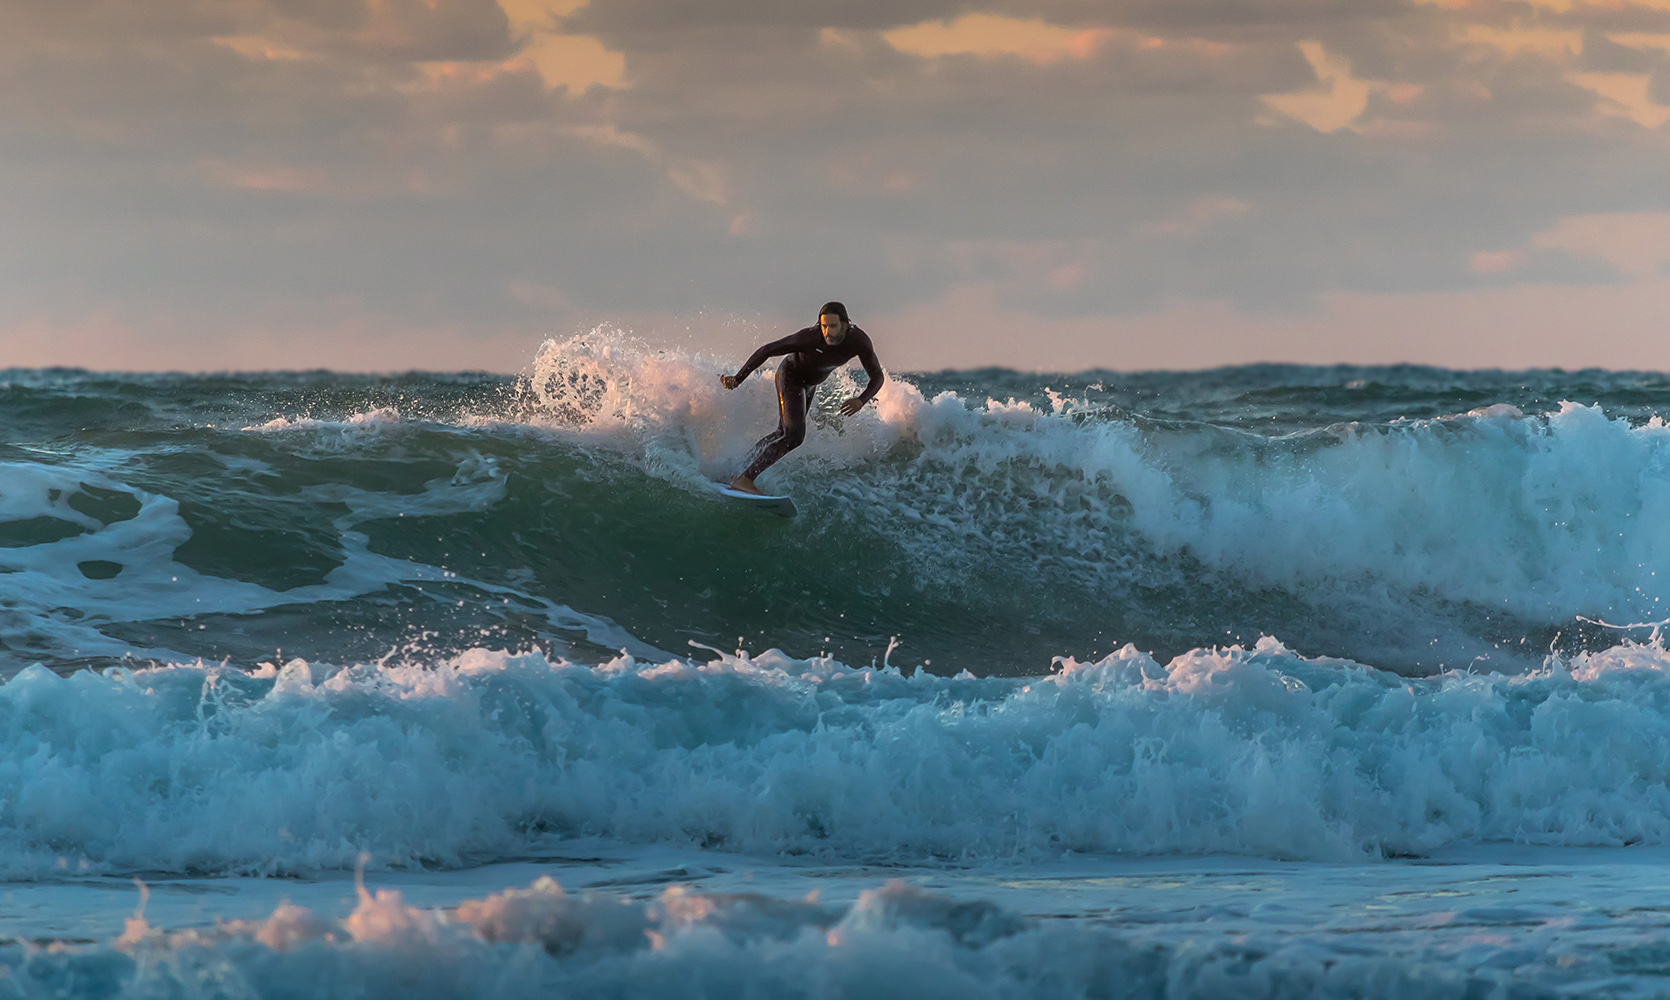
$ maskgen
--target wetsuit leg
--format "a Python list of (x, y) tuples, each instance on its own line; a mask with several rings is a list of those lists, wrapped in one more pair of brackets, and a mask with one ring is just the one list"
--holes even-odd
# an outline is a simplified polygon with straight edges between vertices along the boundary
[(776, 377), (780, 409), (780, 422), (777, 430), (763, 438), (756, 444), (752, 460), (743, 474), (752, 480), (804, 441), (806, 430), (806, 418), (815, 398), (816, 386), (803, 384), (787, 376), (780, 368)]

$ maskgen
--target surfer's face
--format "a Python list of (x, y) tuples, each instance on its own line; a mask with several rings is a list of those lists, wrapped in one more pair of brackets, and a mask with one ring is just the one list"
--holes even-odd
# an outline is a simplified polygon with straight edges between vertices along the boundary
[(819, 326), (826, 343), (832, 345), (838, 344), (845, 338), (849, 325), (834, 313), (820, 315)]

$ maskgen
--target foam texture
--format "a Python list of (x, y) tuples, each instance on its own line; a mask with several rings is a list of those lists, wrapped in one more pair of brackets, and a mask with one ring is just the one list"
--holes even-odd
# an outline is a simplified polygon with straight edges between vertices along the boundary
[(1670, 745), (1670, 653), (1627, 645), (1518, 677), (1459, 673), (1419, 682), (1341, 661), (1303, 659), (1269, 639), (1256, 649), (1196, 650), (1163, 666), (1130, 647), (1093, 665), (1064, 660), (1055, 673), (1027, 680), (930, 677), (769, 654), (655, 663), (624, 657), (596, 667), (481, 650), (430, 665), (268, 666), (254, 675), (210, 664), (58, 675), (30, 667), (0, 687), (0, 875), (15, 878), (125, 871), (285, 873), (348, 868), (366, 851), (373, 865), (461, 866), (537, 853), (572, 835), (845, 859), (1029, 859), (1077, 852), (1238, 854), (1344, 861), (1488, 840), (1563, 845), (1670, 844), (1665, 746)]

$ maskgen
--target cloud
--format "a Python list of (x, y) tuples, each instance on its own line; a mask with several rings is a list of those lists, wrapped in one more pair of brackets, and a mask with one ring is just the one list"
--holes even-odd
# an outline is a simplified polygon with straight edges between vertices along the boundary
[(586, 0), (500, 0), (513, 31), (528, 38), (520, 56), (532, 63), (548, 88), (564, 88), (571, 93), (582, 93), (595, 86), (623, 90), (627, 85), (625, 53), (611, 50), (598, 38), (582, 34), (565, 34), (561, 28), (563, 21), (585, 6)]
[(1473, 252), (1468, 259), (1470, 271), (1506, 286), (1534, 287), (1549, 284), (1574, 289), (1584, 286), (1661, 285), (1670, 261), (1670, 211), (1591, 213), (1564, 216), (1516, 245)]
[(622, 40), (647, 36), (675, 36), (692, 32), (792, 29), (811, 31), (826, 27), (877, 31), (924, 21), (958, 16), (968, 5), (961, 0), (828, 0), (818, 3), (782, 3), (777, 0), (713, 0), (701, 3), (670, 3), (665, 0), (594, 0), (569, 19), (570, 27)]
[(1670, 53), (1670, 33), (1634, 32), (1611, 32), (1604, 37), (1616, 44), (1631, 48), (1646, 50), (1655, 50)]
[(1469, 270), (1479, 274), (1505, 274), (1516, 270), (1523, 266), (1528, 258), (1527, 252), (1519, 248), (1499, 251), (1477, 251), (1469, 256)]
[(1638, 279), (1655, 277), (1663, 273), (1665, 264), (1670, 261), (1670, 212), (1629, 212), (1566, 216), (1549, 229), (1536, 235), (1530, 243), (1534, 247), (1596, 257), (1607, 262), (1623, 274)]
[(1581, 54), (1584, 46), (1584, 33), (1579, 29), (1544, 26), (1524, 26), (1514, 23), (1506, 27), (1487, 24), (1459, 24), (1453, 27), (1452, 38), (1459, 45), (1480, 47), (1508, 56), (1530, 55), (1563, 62), (1567, 59)]
[(600, 40), (590, 36), (549, 33), (537, 33), (523, 54), (537, 69), (548, 88), (562, 87), (572, 93), (581, 93), (595, 86), (621, 90), (628, 86), (625, 54), (609, 50)]
[(298, 60), (307, 58), (307, 54), (286, 44), (256, 35), (212, 38), (211, 41), (228, 49), (247, 59), (256, 60)]
[(990, 14), (966, 14), (951, 21), (929, 21), (884, 32), (882, 36), (896, 50), (926, 58), (965, 55), (987, 58), (1008, 56), (1022, 58), (1041, 65), (1048, 65), (1062, 59), (1088, 59), (1113, 37), (1114, 31), (1106, 28), (1068, 28), (1036, 19), (1023, 19)]
[(1602, 100), (1598, 106), (1602, 113), (1628, 119), (1647, 129), (1657, 129), (1670, 119), (1670, 106), (1658, 104), (1651, 95), (1652, 80), (1650, 74), (1616, 73), (1571, 73), (1566, 78), (1572, 83), (1599, 96)]
[(519, 30), (558, 31), (563, 20), (572, 16), (587, 5), (588, 0), (499, 0), (499, 4), (514, 27)]
[[(400, 327), (490, 337), (597, 319), (713, 314), (783, 316), (842, 295), (872, 314), (905, 316), (973, 289), (998, 313), (1084, 338), (1150, 328), (1156, 316), (1221, 319), (1271, 336), (1346, 301), (1383, 303), (1404, 295), (1458, 311), (1518, 287), (1596, 288), (1657, 279), (1650, 223), (1572, 222), (1670, 213), (1670, 159), (1664, 158), (1670, 10), (1639, 3), (1405, 3), (1400, 0), (831, 0), (813, 5), (754, 0), (149, 0), (141, 5), (13, 0), (0, 8), (0, 223), (12, 239), (0, 255), (0, 327), (129, 330), (185, 342), (208, 331), (321, 331), (375, 339)], [(1202, 352), (1234, 339), (1227, 333), (1196, 338)]]
[(1372, 82), (1353, 78), (1349, 61), (1327, 53), (1319, 42), (1312, 40), (1298, 42), (1298, 47), (1313, 70), (1320, 87), (1281, 94), (1261, 95), (1261, 99), (1268, 107), (1325, 134), (1349, 127), (1367, 110), (1370, 94), (1376, 85)]
[(667, 165), (668, 177), (676, 188), (698, 200), (720, 206), (727, 205), (726, 185), (722, 166), (718, 163), (686, 158), (676, 158)]

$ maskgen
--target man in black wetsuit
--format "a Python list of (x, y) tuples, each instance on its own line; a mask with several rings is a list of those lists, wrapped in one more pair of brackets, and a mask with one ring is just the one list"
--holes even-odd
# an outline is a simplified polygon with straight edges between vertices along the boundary
[(779, 367), (776, 376), (780, 410), (779, 428), (757, 442), (751, 463), (731, 482), (732, 489), (759, 494), (754, 481), (762, 472), (804, 441), (807, 417), (818, 387), (835, 369), (858, 357), (868, 376), (868, 385), (859, 396), (844, 401), (839, 409), (846, 416), (854, 415), (879, 392), (885, 377), (867, 333), (850, 323), (843, 303), (830, 301), (821, 308), (818, 324), (758, 348), (736, 374), (719, 376), (726, 389), (734, 389), (769, 357), (790, 355)]

